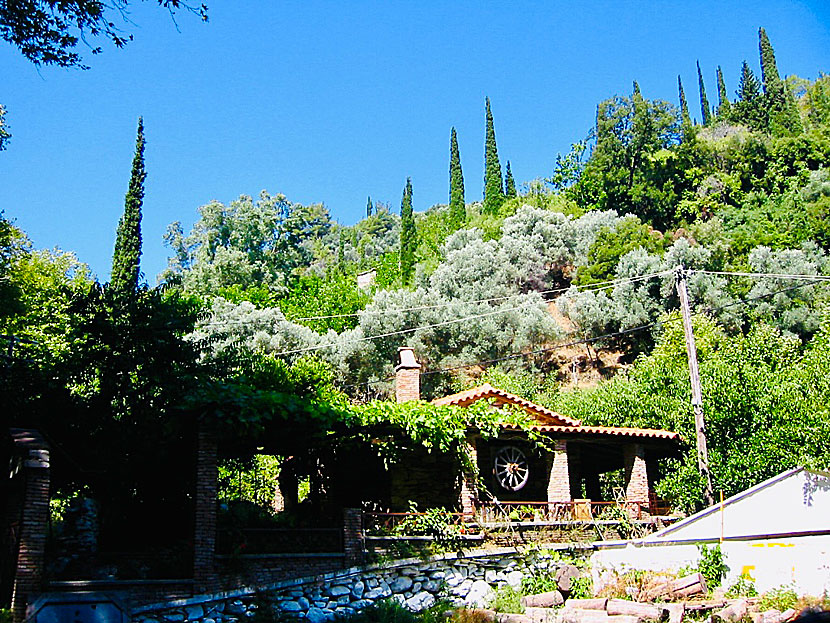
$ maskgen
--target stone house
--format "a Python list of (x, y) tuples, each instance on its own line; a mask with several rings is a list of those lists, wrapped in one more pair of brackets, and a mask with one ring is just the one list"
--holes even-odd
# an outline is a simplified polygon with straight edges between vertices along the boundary
[[(477, 387), (434, 400), (433, 404), (465, 407), (485, 399), (495, 408), (510, 405), (527, 413), (536, 421), (530, 429), (541, 435), (550, 450), (542, 450), (528, 439), (527, 433), (516, 425), (502, 424), (499, 437), (487, 439), (472, 427), (467, 433), (467, 453), (478, 467), (479, 481), (473, 473), (455, 473), (455, 489), (457, 504), (464, 513), (473, 513), (477, 509), (494, 503), (526, 507), (537, 505), (549, 512), (556, 507), (572, 520), (575, 512), (587, 520), (605, 504), (620, 500), (603, 500), (601, 476), (613, 472), (622, 473), (621, 487), (628, 510), (638, 516), (664, 513), (652, 491), (652, 486), (658, 475), (658, 459), (678, 455), (681, 439), (678, 433), (662, 430), (619, 427), (589, 426), (486, 383)], [(400, 402), (420, 399), (420, 367), (411, 348), (400, 348), (400, 362), (396, 368), (396, 399)], [(409, 489), (413, 489), (413, 466), (408, 465), (399, 470), (408, 475)], [(419, 485), (435, 492), (440, 488), (437, 475), (430, 488), (426, 481)], [(396, 484), (393, 476), (393, 500)]]

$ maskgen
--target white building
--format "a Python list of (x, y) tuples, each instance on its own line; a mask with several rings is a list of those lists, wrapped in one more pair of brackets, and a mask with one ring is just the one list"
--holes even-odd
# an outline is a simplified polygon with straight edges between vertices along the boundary
[(759, 592), (789, 584), (799, 593), (819, 596), (830, 591), (830, 473), (797, 468), (785, 472), (645, 538), (631, 541), (599, 543), (591, 561), (595, 569), (627, 569), (676, 570), (683, 566), (696, 564), (699, 558), (698, 544), (721, 544), (729, 572), (723, 586), (729, 587), (741, 576), (753, 579)]

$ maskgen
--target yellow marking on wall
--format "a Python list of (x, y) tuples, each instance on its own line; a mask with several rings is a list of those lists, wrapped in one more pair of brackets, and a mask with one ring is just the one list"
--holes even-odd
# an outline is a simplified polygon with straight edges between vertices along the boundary
[(761, 548), (768, 547), (793, 547), (796, 545), (793, 543), (751, 543), (751, 547)]
[(751, 573), (757, 567), (754, 565), (744, 565), (741, 571), (740, 577), (754, 582), (755, 580)]

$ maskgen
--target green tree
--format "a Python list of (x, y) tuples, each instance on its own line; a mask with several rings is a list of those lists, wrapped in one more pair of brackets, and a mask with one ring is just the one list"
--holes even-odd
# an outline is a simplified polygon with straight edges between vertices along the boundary
[(135, 292), (138, 286), (140, 271), (140, 261), (142, 242), (141, 229), (142, 207), (144, 195), (144, 183), (146, 176), (144, 165), (144, 144), (143, 119), (139, 116), (135, 152), (128, 191), (126, 195), (124, 212), (118, 224), (110, 281), (114, 292), (123, 295)]
[(760, 83), (746, 61), (742, 61), (741, 76), (736, 94), (738, 98), (733, 105), (735, 119), (740, 122), (755, 130), (766, 130), (768, 123), (768, 118)]
[(450, 155), (450, 193), (449, 204), (450, 220), (452, 225), (456, 230), (464, 224), (466, 217), (465, 196), (463, 175), (457, 139), (456, 128), (451, 128)]
[(717, 80), (719, 100), (717, 113), (718, 117), (725, 119), (729, 118), (731, 111), (731, 107), (721, 67), (717, 66)]
[(485, 156), (484, 157), (485, 171), (484, 184), (483, 213), (492, 215), (496, 214), (504, 199), (501, 168), (499, 162), (494, 125), (489, 96), (486, 100)]
[(769, 112), (769, 131), (777, 135), (799, 133), (803, 130), (797, 108), (793, 97), (780, 77), (775, 58), (774, 51), (764, 28), (759, 28), (759, 46), (763, 89)]
[(366, 215), (367, 218), (371, 217), (373, 212), (373, 205), (370, 196), (367, 196), (367, 200)]
[(711, 118), (711, 109), (706, 95), (705, 86), (699, 61), (696, 61), (699, 84), (699, 91), (701, 108), (702, 118), (702, 123), (704, 126), (709, 125)]
[(688, 127), (692, 125), (687, 102), (680, 75), (678, 75), (679, 102), (680, 106), (681, 120), (684, 127)]
[(505, 177), (504, 194), (506, 199), (516, 198), (517, 192), (515, 182), (512, 173), (511, 168), (510, 161), (507, 161), (506, 168)]
[(4, 106), (0, 103), (0, 151), (5, 150), (9, 141), (11, 136), (8, 125), (6, 121), (6, 110)]
[(666, 171), (655, 156), (678, 141), (678, 110), (667, 102), (660, 100), (649, 100), (634, 92), (631, 97), (615, 97), (601, 102), (597, 109), (596, 125), (592, 133), (595, 143), (593, 151), (582, 172), (574, 194), (593, 207), (605, 210), (612, 209), (622, 214), (634, 214), (659, 226), (665, 225), (674, 214), (677, 195), (671, 178), (665, 178)]
[[(62, 67), (75, 67), (85, 69), (80, 54), (75, 51), (77, 44), (82, 40), (86, 45), (92, 38), (101, 37), (109, 40), (117, 47), (121, 48), (134, 38), (115, 24), (115, 15), (119, 13), (126, 23), (133, 24), (128, 18), (130, 0), (115, 0), (108, 2), (101, 0), (74, 0), (69, 2), (50, 0), (26, 0), (26, 2), (0, 2), (0, 37), (17, 47), (25, 57), (36, 65), (56, 65)], [(197, 6), (181, 0), (157, 0), (159, 5), (170, 12), (171, 16), (179, 9), (198, 14), (203, 21), (207, 21), (207, 8), (204, 4)], [(100, 53), (102, 48), (90, 46), (92, 54)]]
[(415, 255), (418, 243), (412, 204), (412, 188), (411, 179), (408, 176), (402, 198), (401, 209), (400, 253), (401, 278), (404, 285), (410, 284), (414, 273)]

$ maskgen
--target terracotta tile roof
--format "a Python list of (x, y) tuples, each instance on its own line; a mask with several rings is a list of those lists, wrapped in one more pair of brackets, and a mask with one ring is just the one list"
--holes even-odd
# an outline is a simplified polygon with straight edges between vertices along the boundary
[[(579, 421), (560, 414), (486, 383), (480, 386), (434, 400), (435, 405), (453, 405), (465, 407), (479, 400), (493, 398), (497, 404), (512, 404), (522, 409), (536, 419), (538, 424), (530, 426), (533, 431), (570, 434), (581, 434), (658, 439), (681, 441), (679, 433), (664, 430), (617, 427), (591, 426), (582, 426)], [(508, 430), (522, 430), (518, 426), (510, 424), (501, 424), (502, 428)]]
[(579, 421), (560, 414), (515, 395), (486, 383), (477, 387), (434, 400), (434, 404), (444, 406), (448, 405), (467, 406), (481, 399), (494, 398), (497, 404), (513, 404), (524, 410), (539, 421), (540, 425), (571, 427), (579, 425)]
[[(679, 433), (664, 430), (654, 429), (629, 428), (621, 427), (585, 426), (532, 425), (528, 428), (535, 431), (544, 432), (575, 434), (588, 434), (659, 439), (663, 439), (675, 441), (680, 441), (681, 437)], [(510, 424), (501, 424), (502, 429), (514, 430), (522, 430), (518, 426)]]

